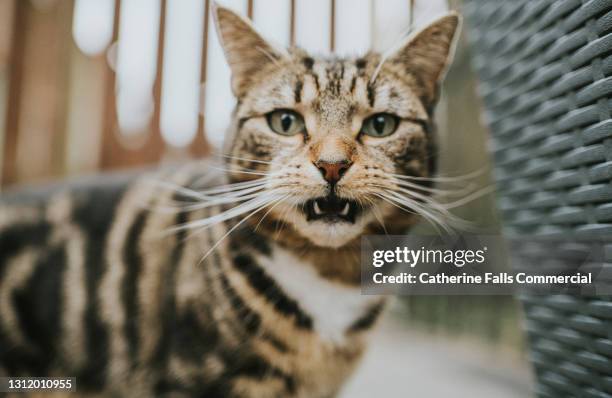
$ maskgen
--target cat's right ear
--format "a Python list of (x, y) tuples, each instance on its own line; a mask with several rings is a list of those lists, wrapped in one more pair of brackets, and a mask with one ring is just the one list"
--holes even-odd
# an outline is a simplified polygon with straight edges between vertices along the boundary
[(249, 21), (227, 8), (220, 6), (213, 2), (212, 7), (215, 23), (220, 41), (232, 73), (232, 89), (235, 96), (240, 97), (249, 89), (254, 75), (260, 70), (271, 63), (276, 64), (287, 55), (284, 51), (276, 48), (270, 44), (257, 32)]

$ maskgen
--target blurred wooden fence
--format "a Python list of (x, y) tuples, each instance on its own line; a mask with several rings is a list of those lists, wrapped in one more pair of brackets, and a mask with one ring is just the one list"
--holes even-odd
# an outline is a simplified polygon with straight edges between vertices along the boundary
[[(165, 160), (204, 156), (219, 146), (233, 103), (229, 87), (229, 72), (223, 59), (211, 21), (209, 0), (0, 0), (0, 165), (2, 186), (102, 170), (156, 163)], [(226, 0), (221, 2), (254, 19), (255, 25), (268, 37), (283, 45), (296, 44), (316, 52), (358, 53), (371, 48), (384, 50), (408, 30), (413, 21), (417, 25), (444, 11), (447, 0)], [(150, 97), (151, 109), (146, 109), (149, 99), (129, 94), (133, 86)], [(178, 109), (172, 106), (182, 94), (192, 98)], [(146, 42), (141, 44), (128, 38), (140, 32)], [(101, 39), (88, 47), (87, 34)], [(135, 128), (127, 120), (145, 121)], [(151, 81), (145, 81), (148, 73), (153, 73)], [(194, 53), (198, 55), (197, 62), (191, 61)], [(104, 37), (104, 29), (108, 29), (108, 41)], [(148, 67), (147, 57), (155, 57)]]

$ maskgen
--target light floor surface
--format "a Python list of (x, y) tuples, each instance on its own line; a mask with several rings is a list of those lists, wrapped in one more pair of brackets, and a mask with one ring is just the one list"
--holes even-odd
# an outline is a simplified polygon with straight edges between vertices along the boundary
[(452, 341), (436, 336), (429, 336), (424, 333), (408, 329), (406, 325), (388, 314), (374, 333), (369, 348), (359, 368), (340, 394), (340, 398), (449, 398), (518, 398), (533, 397), (532, 388), (533, 384), (529, 366), (524, 359), (501, 353), (499, 349), (488, 349), (483, 346)]

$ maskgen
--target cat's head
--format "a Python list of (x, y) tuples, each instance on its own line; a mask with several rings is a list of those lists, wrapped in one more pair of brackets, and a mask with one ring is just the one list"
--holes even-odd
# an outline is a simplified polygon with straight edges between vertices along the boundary
[(433, 113), (438, 97), (440, 83), (450, 62), (460, 17), (453, 13), (439, 19), (411, 37), (388, 56), (372, 53), (353, 58), (319, 57), (297, 48), (284, 49), (274, 46), (257, 33), (249, 22), (226, 8), (215, 7), (217, 28), (232, 74), (232, 89), (238, 101), (225, 145), (233, 181), (265, 178), (270, 201), (263, 213), (270, 219), (291, 226), (293, 232), (319, 246), (339, 247), (367, 232), (385, 227), (389, 233), (399, 233), (413, 217), (413, 213), (425, 213), (428, 191), (426, 178), (435, 170), (436, 149), (434, 138)]

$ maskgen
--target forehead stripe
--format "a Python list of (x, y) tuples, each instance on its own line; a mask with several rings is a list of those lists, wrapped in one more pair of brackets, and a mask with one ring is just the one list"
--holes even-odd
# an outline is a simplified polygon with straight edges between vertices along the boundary
[(294, 95), (295, 103), (298, 104), (301, 102), (302, 91), (303, 87), (303, 82), (300, 78), (296, 83), (296, 85), (294, 91)]
[(353, 76), (352, 79), (350, 89), (351, 94), (354, 94), (355, 89), (357, 80), (357, 76)]
[(316, 91), (319, 92), (320, 90), (320, 85), (318, 75), (315, 73), (310, 73), (310, 74), (313, 78), (316, 87)]
[(368, 82), (367, 87), (367, 94), (369, 103), (371, 107), (374, 107), (375, 103), (375, 89), (372, 83)]

